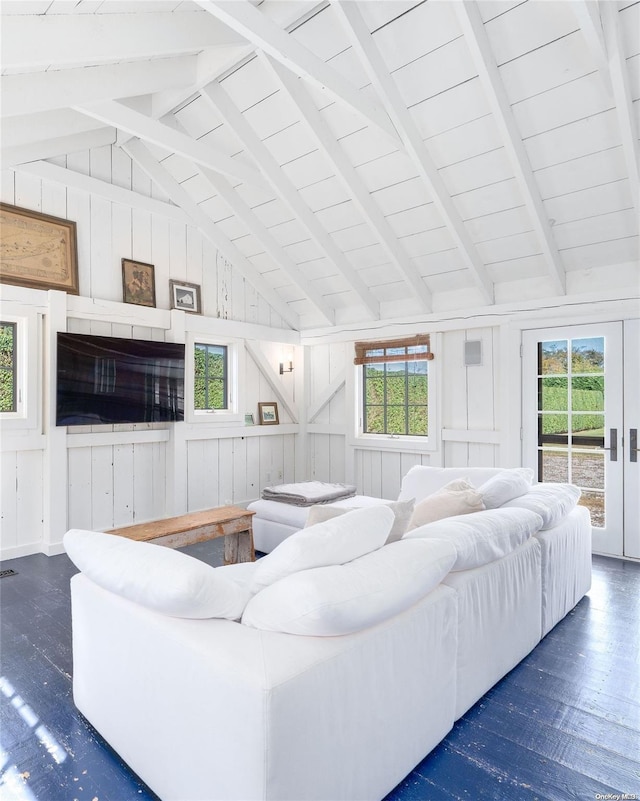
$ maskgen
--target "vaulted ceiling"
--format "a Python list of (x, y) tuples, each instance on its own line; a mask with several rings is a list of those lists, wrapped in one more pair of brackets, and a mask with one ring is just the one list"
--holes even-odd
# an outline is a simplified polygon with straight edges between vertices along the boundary
[[(640, 3), (632, 0), (483, 0), (471, 2), (437, 0), (247, 1), (6, 0), (2, 4), (2, 165), (93, 192), (107, 192), (107, 187), (65, 166), (64, 155), (112, 143), (123, 150), (154, 182), (154, 200), (192, 222), (295, 330), (382, 320), (579, 293), (594, 272), (605, 270), (612, 287), (638, 282), (638, 136), (640, 112)], [(150, 202), (128, 190), (109, 187), (109, 196), (129, 204)]]

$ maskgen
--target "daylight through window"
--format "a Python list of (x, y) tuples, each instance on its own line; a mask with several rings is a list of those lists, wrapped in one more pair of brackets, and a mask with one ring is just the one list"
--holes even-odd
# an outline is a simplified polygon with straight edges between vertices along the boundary
[(227, 409), (229, 405), (228, 380), (228, 363), (227, 346), (196, 343), (194, 355), (194, 408), (198, 410)]
[(0, 412), (15, 412), (17, 408), (16, 401), (16, 323), (0, 322)]
[(429, 348), (429, 335), (419, 335), (401, 340), (356, 343), (356, 356), (353, 363), (362, 366), (363, 395), (363, 433), (414, 436), (428, 436), (429, 431), (428, 408), (428, 362), (434, 358)]

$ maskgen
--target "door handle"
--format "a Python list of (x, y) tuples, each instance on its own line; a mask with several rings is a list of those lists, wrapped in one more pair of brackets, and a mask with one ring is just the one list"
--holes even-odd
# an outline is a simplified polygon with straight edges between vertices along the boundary
[(610, 452), (610, 461), (617, 461), (617, 428), (610, 428), (610, 447), (603, 447), (602, 449)]
[(637, 429), (631, 428), (629, 431), (629, 454), (630, 462), (637, 462), (638, 460), (637, 453), (638, 455)]

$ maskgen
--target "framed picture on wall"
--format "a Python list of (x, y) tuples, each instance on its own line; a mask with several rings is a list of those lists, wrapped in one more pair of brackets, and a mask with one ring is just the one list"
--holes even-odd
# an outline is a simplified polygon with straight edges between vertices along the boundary
[(122, 263), (123, 297), (123, 302), (152, 307), (156, 306), (154, 267), (153, 265), (123, 258)]
[(279, 424), (279, 420), (277, 403), (273, 402), (258, 403), (258, 413), (260, 425), (272, 425)]
[(77, 295), (79, 291), (78, 280), (77, 239), (75, 222), (6, 204), (0, 202), (0, 244), (2, 255), (0, 266), (0, 282), (34, 288), (60, 290)]
[(170, 280), (170, 298), (171, 304), (170, 308), (177, 309), (192, 313), (201, 314), (202, 312), (200, 286), (193, 284), (175, 280)]

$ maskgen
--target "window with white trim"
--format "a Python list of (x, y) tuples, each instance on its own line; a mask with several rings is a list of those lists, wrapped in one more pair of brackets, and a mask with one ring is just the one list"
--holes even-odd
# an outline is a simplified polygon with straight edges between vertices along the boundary
[(201, 422), (235, 424), (243, 422), (244, 418), (239, 409), (240, 388), (244, 371), (243, 360), (244, 349), (240, 342), (220, 337), (189, 333), (187, 337), (186, 350), (186, 366), (187, 397), (192, 399), (186, 403), (186, 419), (190, 422)]
[(228, 378), (228, 365), (227, 346), (203, 343), (195, 343), (194, 350), (194, 410), (225, 410), (229, 408)]
[(430, 365), (434, 357), (430, 349), (429, 335), (418, 335), (401, 339), (356, 342), (354, 364), (360, 368), (359, 391), (359, 435), (414, 438), (429, 438), (432, 405), (431, 398), (431, 372)]

